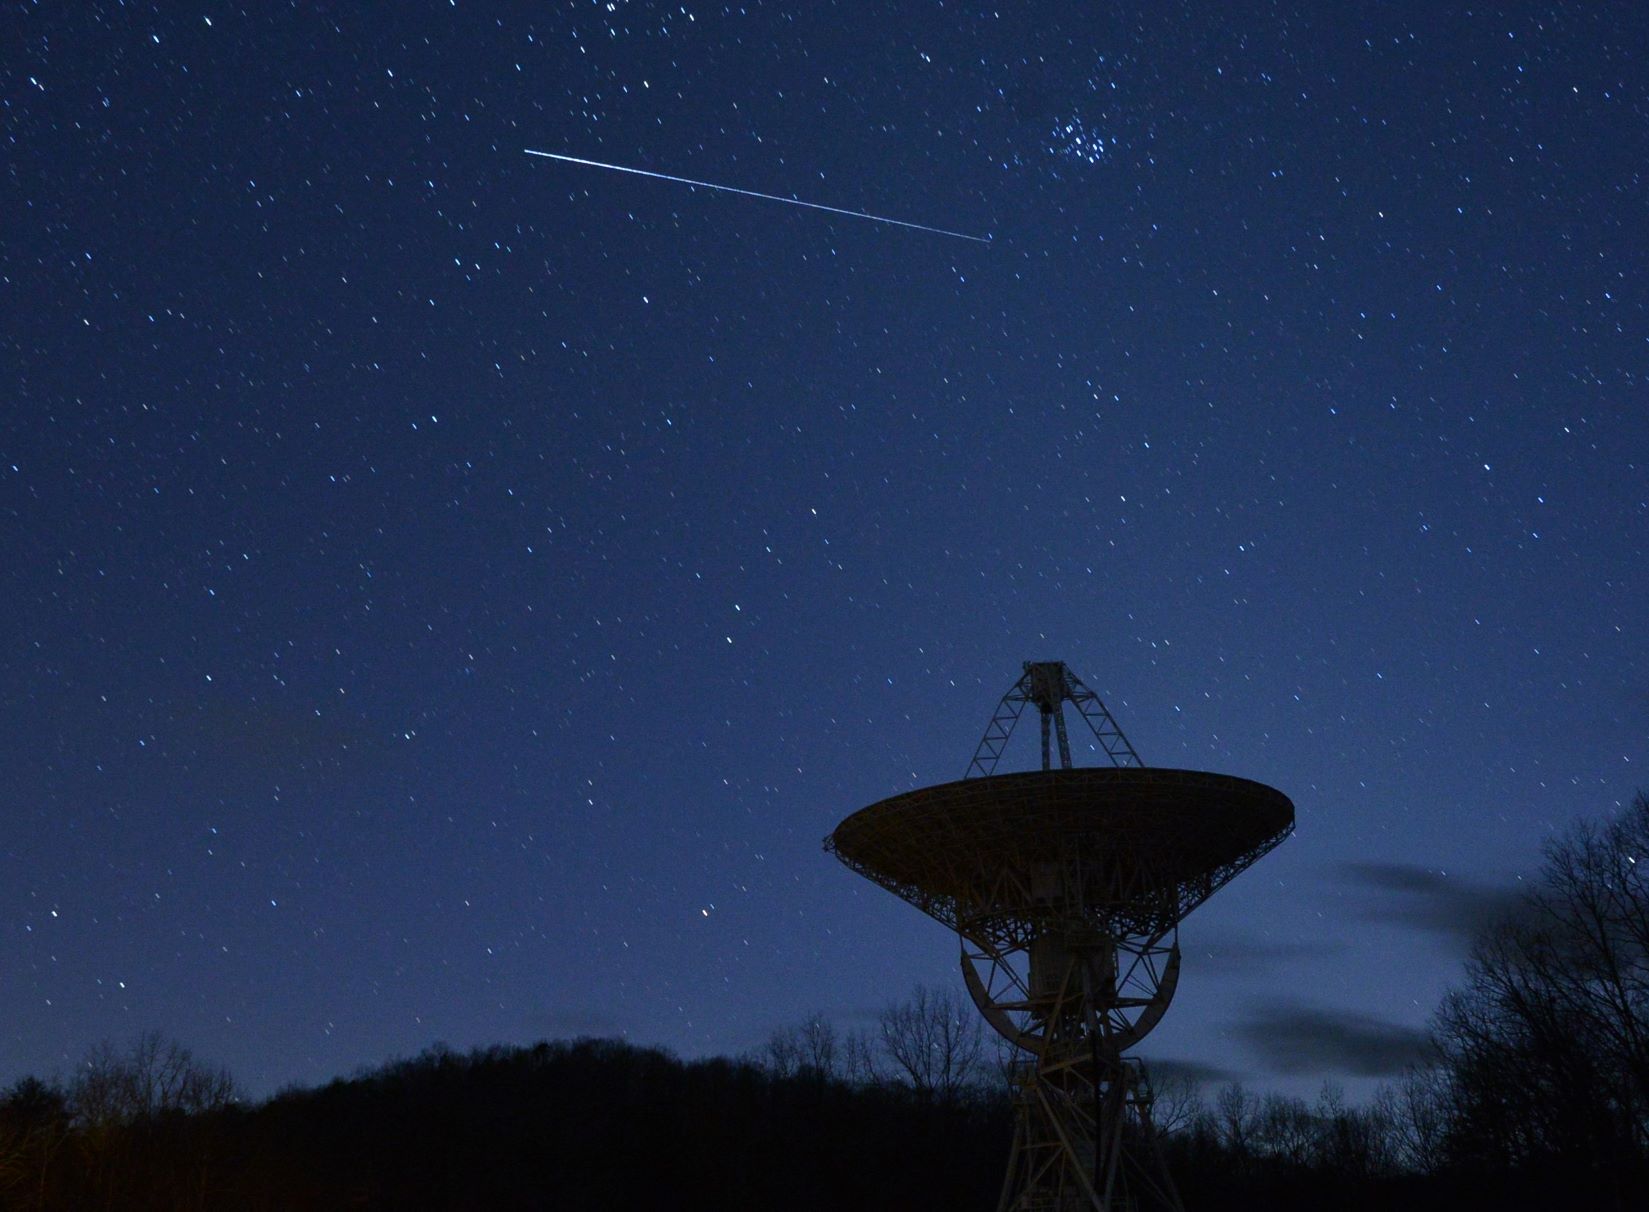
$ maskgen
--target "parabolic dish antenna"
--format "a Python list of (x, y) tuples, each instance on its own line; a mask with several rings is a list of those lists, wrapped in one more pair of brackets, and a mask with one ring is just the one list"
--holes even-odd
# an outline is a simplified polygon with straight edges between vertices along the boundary
[[(1288, 836), (1294, 824), (1293, 804), (1283, 793), (1262, 784), (1230, 775), (1144, 766), (1101, 701), (1060, 662), (1025, 662), (1021, 679), (1004, 695), (963, 779), (894, 796), (857, 811), (842, 822), (825, 843), (846, 865), (958, 932), (966, 988), (988, 1023), (1015, 1047), (1016, 1130), (999, 1212), (1182, 1208), (1151, 1131), (1149, 1086), (1139, 1063), (1121, 1056), (1153, 1028), (1167, 1008), (1179, 977), (1178, 923), (1197, 905)], [(994, 771), (1021, 714), (1032, 704), (1041, 716), (1042, 770), (1003, 774)], [(1090, 727), (1110, 766), (1073, 767), (1064, 713), (1068, 702)]]

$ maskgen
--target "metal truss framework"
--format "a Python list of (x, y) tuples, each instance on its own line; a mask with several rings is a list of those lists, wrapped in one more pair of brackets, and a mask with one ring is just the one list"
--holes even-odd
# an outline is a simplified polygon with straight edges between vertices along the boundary
[(1140, 766), (1144, 765), (1101, 700), (1061, 662), (1024, 662), (1022, 678), (1003, 696), (975, 752), (964, 777), (990, 776), (994, 770), (1026, 706), (1034, 703), (1040, 709), (1042, 769), (1051, 769), (1050, 730), (1056, 733), (1061, 770), (1073, 767), (1063, 708), (1064, 702), (1070, 702), (1088, 725), (1114, 766)]
[(1095, 1012), (1105, 993), (1093, 985), (1094, 965), (1086, 959), (1072, 957), (1055, 989), (1042, 1000), (1043, 1031), (1027, 1059), (1014, 1065), (1017, 1111), (1013, 1144), (998, 1207), (1016, 1212), (1063, 1212), (1068, 1209), (1132, 1210), (1148, 1207), (1179, 1210), (1183, 1208), (1163, 1158), (1151, 1117), (1152, 1094), (1143, 1066), (1123, 1057)]
[[(1025, 662), (1022, 676), (1000, 701), (962, 780), (902, 793), (863, 808), (840, 823), (825, 844), (843, 863), (958, 932), (965, 985), (982, 1015), (1014, 1050), (1016, 1128), (998, 1212), (1184, 1212), (1151, 1127), (1151, 1092), (1142, 1065), (1123, 1056), (1157, 1025), (1171, 1000), (1179, 978), (1178, 923), (1216, 890), (1291, 834), (1294, 806), (1276, 788), (1219, 773), (1146, 767), (1102, 702), (1060, 662)], [(1041, 770), (997, 775), (997, 766), (1022, 714), (1034, 703), (1040, 716)], [(1083, 717), (1111, 765), (1074, 768), (1063, 712), (1067, 702)]]
[[(1140, 905), (1139, 889), (1116, 887), (1115, 873), (1094, 872), (1097, 856), (1073, 851), (1029, 874), (1030, 887), (986, 898), (977, 917), (956, 906), (963, 974), (969, 993), (990, 1025), (1027, 1057), (1014, 1063), (1016, 1125), (998, 1212), (1131, 1211), (1143, 1205), (1184, 1212), (1151, 1126), (1149, 1089), (1141, 1066), (1120, 1055), (1157, 1025), (1179, 979), (1178, 903)], [(1055, 739), (1060, 770), (1073, 767), (1063, 705), (1072, 702), (1115, 767), (1144, 765), (1101, 700), (1060, 662), (1025, 662), (1022, 677), (1000, 702), (964, 778), (991, 776), (1027, 704), (1039, 708), (1042, 770), (1052, 770)], [(1013, 929), (990, 906), (1041, 900), (1053, 913), (1039, 914), (1035, 930)], [(1097, 877), (1116, 906), (1133, 905), (1133, 913), (1096, 915), (1083, 904)]]
[(1067, 931), (1054, 928), (1019, 940), (983, 922), (962, 930), (962, 969), (967, 990), (984, 1017), (1023, 1057), (1013, 1065), (1016, 1129), (998, 1212), (1088, 1209), (1103, 1212), (1152, 1208), (1183, 1212), (1178, 1194), (1164, 1164), (1151, 1121), (1151, 1096), (1142, 1066), (1121, 1055), (1158, 1024), (1172, 997), (1181, 970), (1176, 927), (1148, 936), (1112, 935), (1088, 922)]

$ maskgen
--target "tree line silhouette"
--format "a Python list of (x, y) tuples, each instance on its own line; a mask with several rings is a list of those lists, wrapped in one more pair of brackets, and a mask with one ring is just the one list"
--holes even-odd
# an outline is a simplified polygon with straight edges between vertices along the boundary
[[(1012, 1122), (1004, 1059), (963, 996), (921, 987), (865, 1027), (844, 1032), (821, 1016), (776, 1032), (750, 1057), (683, 1061), (662, 1051), (596, 1038), (458, 1053), (443, 1047), (314, 1089), (288, 1090), (256, 1104), (238, 1096), (231, 1076), (152, 1032), (123, 1049), (100, 1045), (64, 1083), (25, 1076), (0, 1094), (0, 1209), (165, 1209), (452, 1208), (993, 1209)], [(1329, 1085), (1314, 1102), (1229, 1084), (1206, 1094), (1190, 1081), (1155, 1078), (1155, 1118), (1188, 1209), (1620, 1209), (1640, 1207), (1649, 1164), (1649, 798), (1642, 794), (1614, 821), (1580, 826), (1547, 846), (1542, 869), (1515, 911), (1480, 935), (1459, 986), (1435, 1013), (1428, 1058), (1363, 1106), (1351, 1106)]]

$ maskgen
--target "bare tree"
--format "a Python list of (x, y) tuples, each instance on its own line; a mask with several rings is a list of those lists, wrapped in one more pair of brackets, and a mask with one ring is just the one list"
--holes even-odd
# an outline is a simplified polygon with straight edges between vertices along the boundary
[(880, 1036), (887, 1055), (909, 1084), (922, 1096), (944, 1102), (953, 1101), (978, 1080), (984, 1052), (984, 1026), (973, 1005), (956, 992), (918, 985), (909, 1000), (888, 1007), (880, 1016)]
[(879, 1037), (861, 1029), (855, 1029), (847, 1034), (843, 1040), (842, 1057), (843, 1074), (847, 1080), (856, 1084), (868, 1086), (884, 1084), (889, 1078), (883, 1061)]
[(821, 1013), (815, 1013), (798, 1029), (803, 1071), (824, 1077), (838, 1077), (837, 1034), (834, 1024)]
[(6, 1197), (20, 1196), (25, 1186), (33, 1186), (37, 1202), (44, 1203), (43, 1193), (53, 1159), (68, 1136), (69, 1120), (63, 1090), (33, 1077), (25, 1077), (13, 1083), (0, 1097), (0, 1206), (14, 1206)]
[(1320, 1093), (1314, 1115), (1316, 1134), (1313, 1162), (1318, 1169), (1364, 1181), (1395, 1170), (1390, 1142), (1391, 1127), (1378, 1103), (1371, 1106), (1354, 1108), (1346, 1105), (1343, 1088), (1334, 1083), (1325, 1083)]
[(91, 1129), (151, 1119), (169, 1111), (190, 1114), (219, 1110), (237, 1101), (236, 1087), (227, 1070), (198, 1063), (188, 1049), (156, 1032), (145, 1032), (123, 1053), (106, 1041), (93, 1049), (68, 1088), (68, 1104), (77, 1125)]
[(798, 1029), (794, 1027), (786, 1027), (773, 1030), (756, 1055), (757, 1063), (772, 1076), (783, 1079), (793, 1077), (801, 1070), (801, 1049)]
[(1475, 946), (1464, 987), (1446, 998), (1434, 1028), (1455, 1113), (1448, 1126), (1448, 1150), (1457, 1157), (1511, 1165), (1559, 1157), (1596, 1172), (1623, 1173), (1632, 1165), (1649, 1162), (1649, 798), (1640, 793), (1622, 816), (1603, 826), (1583, 824), (1547, 846), (1541, 876), (1526, 895), (1521, 914), (1486, 933)]
[(1253, 1128), (1247, 1140), (1253, 1151), (1270, 1159), (1297, 1167), (1306, 1167), (1316, 1161), (1321, 1149), (1322, 1123), (1300, 1099), (1273, 1092), (1265, 1095), (1258, 1100), (1253, 1113)]
[[(147, 1032), (122, 1051), (107, 1042), (94, 1048), (72, 1079), (67, 1092), (67, 1109), (73, 1129), (81, 1181), (105, 1207), (116, 1207), (125, 1188), (152, 1160), (144, 1147), (143, 1128), (173, 1117), (190, 1117), (225, 1109), (236, 1100), (235, 1084), (226, 1070), (197, 1062), (188, 1049), (156, 1032)], [(191, 1134), (194, 1142), (187, 1153), (170, 1154), (144, 1179), (167, 1189), (167, 1207), (204, 1206), (205, 1185), (212, 1166), (211, 1131)]]
[(1224, 1148), (1241, 1159), (1252, 1157), (1255, 1151), (1259, 1116), (1259, 1107), (1256, 1099), (1238, 1082), (1231, 1082), (1221, 1088), (1215, 1098), (1212, 1116), (1216, 1137)]
[(838, 1037), (834, 1025), (821, 1013), (815, 1013), (799, 1026), (781, 1028), (772, 1033), (758, 1054), (758, 1062), (769, 1072), (778, 1077), (808, 1076), (828, 1078), (838, 1077)]
[(1381, 1085), (1372, 1104), (1384, 1122), (1393, 1168), (1412, 1173), (1428, 1174), (1440, 1170), (1446, 1159), (1445, 1147), (1452, 1114), (1448, 1079), (1437, 1067), (1412, 1067), (1393, 1085)]
[(1199, 1083), (1193, 1078), (1181, 1073), (1169, 1072), (1159, 1073), (1147, 1068), (1147, 1080), (1151, 1103), (1151, 1123), (1155, 1131), (1164, 1135), (1171, 1135), (1189, 1128), (1205, 1114), (1205, 1105), (1201, 1095)]

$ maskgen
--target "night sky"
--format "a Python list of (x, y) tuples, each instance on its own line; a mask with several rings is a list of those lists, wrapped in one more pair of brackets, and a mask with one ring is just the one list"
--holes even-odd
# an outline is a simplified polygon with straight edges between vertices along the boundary
[[(821, 851), (838, 819), (884, 795), (957, 777), (1024, 659), (1061, 659), (1102, 696), (1146, 762), (1256, 777), (1295, 799), (1298, 833), (1188, 919), (1180, 994), (1141, 1054), (1196, 1074), (1306, 1091), (1331, 1078), (1357, 1096), (1407, 1062), (1474, 929), (1537, 867), (1543, 840), (1649, 785), (1649, 207), (1649, 18), (1640, 5), (792, 3), (43, 4), (7, 3), (0, 109), (0, 1079), (66, 1073), (93, 1044), (157, 1026), (264, 1094), (421, 1050), (605, 1033), (694, 1055), (742, 1052), (816, 1010), (853, 1029), (921, 980), (960, 989), (953, 936)], [(523, 155), (529, 146), (991, 237), (984, 243)], [(1034, 765), (1035, 741), (1018, 736), (1001, 769)]]

